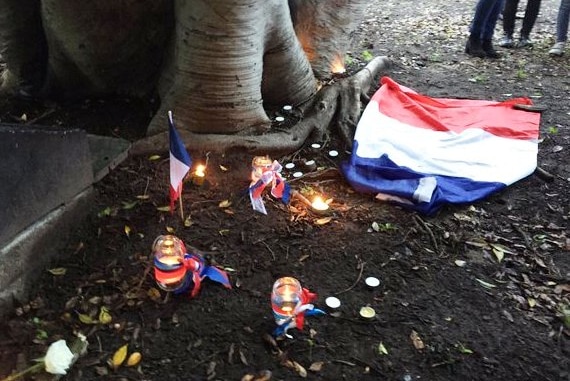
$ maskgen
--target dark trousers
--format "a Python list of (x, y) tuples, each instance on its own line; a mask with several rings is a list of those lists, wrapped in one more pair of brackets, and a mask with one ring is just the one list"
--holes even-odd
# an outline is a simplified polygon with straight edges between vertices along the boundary
[[(541, 0), (528, 0), (525, 11), (521, 32), (521, 37), (528, 37), (536, 21), (539, 11)], [(506, 35), (512, 36), (514, 32), (515, 26), (516, 13), (518, 8), (519, 0), (506, 0), (503, 15), (503, 29)]]

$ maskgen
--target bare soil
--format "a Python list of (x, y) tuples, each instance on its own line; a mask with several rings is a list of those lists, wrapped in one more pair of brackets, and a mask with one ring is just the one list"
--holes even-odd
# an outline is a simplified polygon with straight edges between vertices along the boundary
[[(536, 45), (531, 49), (501, 50), (503, 57), (497, 61), (467, 57), (462, 51), (474, 5), (473, 1), (374, 1), (353, 42), (351, 71), (364, 64), (366, 53), (391, 56), (396, 66), (387, 74), (400, 83), (430, 96), (500, 100), (523, 95), (548, 108), (542, 115), (538, 165), (551, 176), (531, 176), (484, 200), (471, 205), (447, 207), (430, 219), (353, 191), (336, 168), (349, 157), (333, 133), (320, 151), (307, 148), (286, 157), (276, 157), (282, 164), (315, 158), (321, 170), (289, 182), (296, 191), (322, 193), (333, 200), (331, 219), (316, 215), (295, 199), (288, 207), (266, 196), (267, 216), (253, 212), (246, 192), (252, 156), (244, 153), (221, 155), (192, 152), (194, 161), (208, 162), (207, 182), (201, 187), (188, 182), (183, 192), (187, 224), (177, 216), (156, 209), (168, 204), (168, 158), (131, 157), (95, 186), (98, 194), (89, 220), (77, 229), (60, 259), (45, 270), (63, 268), (65, 273), (44, 271), (29, 302), (21, 305), (13, 315), (0, 323), (0, 377), (27, 366), (58, 338), (72, 339), (76, 332), (86, 333), (90, 346), (64, 380), (303, 380), (301, 366), (311, 380), (569, 380), (569, 326), (564, 324), (563, 308), (570, 309), (570, 246), (568, 222), (570, 215), (570, 55), (553, 59), (546, 54), (553, 41), (557, 3), (545, 2), (532, 36)], [(27, 122), (83, 128), (92, 133), (136, 139), (142, 136), (157, 101), (116, 99), (60, 103), (4, 99), (0, 100), (1, 122)], [(227, 269), (234, 288), (229, 290), (207, 281), (197, 298), (158, 292), (150, 269), (149, 250), (155, 237), (170, 231), (211, 257), (218, 265)], [(272, 343), (265, 338), (275, 327), (268, 298), (273, 281), (283, 275), (293, 276), (318, 295), (317, 306), (324, 309), (326, 296), (337, 296), (341, 301), (340, 314), (308, 318), (304, 330), (291, 330), (293, 337)], [(143, 355), (138, 366), (111, 369), (107, 362), (123, 344)], [(85, 315), (97, 322), (102, 307), (108, 308), (112, 322), (85, 325)], [(362, 306), (374, 307), (376, 318), (366, 322), (357, 314)], [(371, 291), (363, 282), (368, 275), (381, 278), (381, 286)], [(330, 149), (341, 151), (338, 157), (327, 156)]]

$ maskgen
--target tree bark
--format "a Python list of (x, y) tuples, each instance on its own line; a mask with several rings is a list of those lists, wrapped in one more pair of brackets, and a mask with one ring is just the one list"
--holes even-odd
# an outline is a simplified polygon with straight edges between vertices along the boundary
[(47, 83), (52, 92), (67, 97), (100, 96), (116, 93), (138, 96), (148, 94), (155, 86), (163, 56), (163, 48), (172, 24), (172, 9), (169, 0), (102, 0), (87, 2), (52, 0), (41, 0), (43, 23), (48, 44), (49, 64)]
[(163, 95), (160, 109), (149, 126), (149, 136), (167, 129), (166, 119), (167, 111), (172, 110), (178, 121), (179, 129), (202, 133), (264, 132), (269, 129), (271, 122), (264, 110), (264, 104), (285, 102), (295, 104), (308, 100), (316, 92), (316, 84), (310, 66), (295, 36), (286, 2), (281, 0), (198, 0), (190, 2), (178, 0), (175, 12), (177, 20), (173, 47), (169, 60), (176, 62), (167, 64), (172, 73), (168, 72), (163, 78), (162, 89), (170, 87), (167, 93)]

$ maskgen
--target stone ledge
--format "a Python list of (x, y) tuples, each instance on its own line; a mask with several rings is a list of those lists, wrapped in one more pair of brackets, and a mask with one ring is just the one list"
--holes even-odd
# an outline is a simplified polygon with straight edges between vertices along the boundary
[(0, 313), (0, 317), (5, 316), (13, 310), (15, 301), (22, 303), (26, 301), (33, 286), (33, 282), (41, 271), (58, 255), (58, 251), (65, 246), (73, 230), (77, 228), (78, 221), (83, 221), (88, 214), (95, 194), (94, 188), (90, 187), (73, 198), (66, 204), (55, 209), (18, 234), (0, 250)]

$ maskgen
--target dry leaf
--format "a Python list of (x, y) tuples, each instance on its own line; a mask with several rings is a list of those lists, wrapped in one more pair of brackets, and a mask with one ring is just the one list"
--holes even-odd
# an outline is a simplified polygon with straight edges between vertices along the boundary
[(159, 290), (158, 289), (153, 287), (154, 288), (150, 288), (147, 292), (147, 296), (150, 297), (148, 298), (155, 302), (161, 299), (161, 295)]
[(66, 274), (66, 268), (60, 267), (61, 268), (57, 268), (49, 269), (48, 272), (49, 272), (53, 275), (57, 276), (61, 276)]
[(536, 300), (534, 298), (530, 298), (530, 296), (527, 300), (527, 302), (530, 308), (532, 308), (536, 306)]
[(229, 171), (228, 170), (228, 168), (222, 165), (219, 165), (220, 170), (223, 172)]
[(192, 221), (190, 216), (188, 216), (184, 221), (184, 225), (185, 227), (189, 227), (192, 226), (193, 222), (194, 221)]
[(124, 230), (124, 231), (128, 238), (129, 237), (130, 237), (131, 228), (127, 225), (125, 225)]
[(315, 362), (310, 365), (309, 370), (310, 371), (314, 372), (318, 372), (321, 371), (324, 365), (324, 362), (320, 361), (319, 362)]
[(133, 352), (129, 357), (127, 361), (126, 366), (135, 366), (139, 364), (142, 358), (142, 356), (140, 352)]
[(421, 350), (425, 348), (425, 346), (423, 342), (418, 333), (414, 330), (413, 329), (410, 335), (410, 339), (411, 339), (414, 346), (417, 350)]
[(151, 161), (155, 161), (159, 159), (160, 159), (160, 155), (153, 155), (149, 157), (148, 160)]
[(242, 350), (239, 350), (240, 361), (246, 366), (248, 366), (249, 365), (247, 361), (246, 357)]
[(384, 342), (380, 342), (380, 344), (378, 346), (378, 353), (382, 355), (388, 355), (388, 352), (386, 348), (383, 343)]
[(563, 292), (570, 292), (570, 284), (561, 284), (555, 286), (554, 291), (555, 294), (560, 294)]
[(150, 196), (145, 194), (146, 195), (137, 195), (136, 198), (140, 200), (146, 200), (150, 198)]
[(324, 217), (326, 218), (321, 218), (314, 221), (315, 225), (323, 225), (329, 223), (332, 219), (332, 217)]
[(300, 377), (305, 378), (307, 377), (307, 372), (305, 368), (295, 361), (291, 360), (286, 360), (284, 363), (285, 366), (296, 371)]
[(475, 279), (484, 287), (490, 289), (497, 287), (496, 285), (486, 282), (477, 278)]
[(170, 212), (170, 206), (161, 206), (163, 207), (159, 207), (155, 208), (159, 211), (164, 212)]
[(176, 231), (175, 230), (173, 227), (167, 226), (166, 229), (167, 232), (171, 234), (172, 234)]
[(110, 363), (111, 367), (114, 369), (118, 368), (125, 360), (127, 356), (128, 348), (128, 344), (125, 344), (116, 351), (113, 356)]
[(455, 264), (459, 267), (464, 267), (466, 265), (466, 261), (462, 260), (455, 260)]
[(227, 200), (224, 200), (220, 202), (218, 206), (221, 208), (227, 208), (227, 207), (231, 206), (231, 201)]

